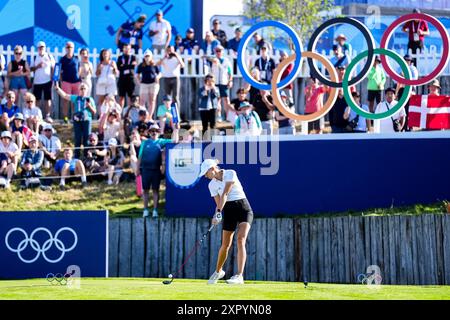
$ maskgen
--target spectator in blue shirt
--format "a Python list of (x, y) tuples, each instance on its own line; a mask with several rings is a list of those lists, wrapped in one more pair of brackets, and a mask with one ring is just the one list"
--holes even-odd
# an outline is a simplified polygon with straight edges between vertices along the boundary
[[(78, 58), (74, 54), (74, 43), (70, 41), (66, 43), (66, 55), (62, 57), (59, 61), (61, 65), (61, 87), (64, 92), (69, 95), (79, 95), (79, 87), (81, 80), (80, 80), (78, 71), (79, 69), (79, 62)], [(62, 111), (62, 115), (65, 122), (68, 123), (68, 102), (63, 100)]]
[(237, 70), (237, 54), (240, 43), (242, 36), (242, 32), (240, 27), (239, 27), (235, 29), (235, 38), (232, 39), (228, 41), (227, 45), (227, 49), (231, 50), (231, 52), (230, 52), (233, 56), (233, 66), (234, 74), (236, 74)]
[(157, 218), (158, 216), (158, 210), (157, 212), (159, 197), (159, 191), (162, 174), (161, 170), (162, 162), (162, 155), (164, 146), (169, 143), (178, 143), (178, 129), (174, 129), (172, 139), (163, 139), (159, 138), (160, 130), (159, 126), (155, 123), (149, 127), (150, 138), (144, 141), (143, 141), (140, 148), (136, 172), (137, 176), (141, 175), (142, 179), (144, 208), (143, 217), (147, 217), (149, 214), (148, 203), (149, 205), (149, 191), (152, 187), (153, 203), (153, 210), (152, 217)]
[[(365, 133), (371, 131), (371, 120), (365, 118), (365, 117), (361, 116), (348, 106), (344, 113), (344, 119), (350, 121), (348, 122), (347, 131), (350, 132), (361, 133)], [(369, 108), (366, 104), (361, 104), (360, 99), (360, 93), (356, 92), (352, 92), (352, 96), (355, 103), (362, 109), (367, 112), (369, 112)]]
[[(43, 151), (38, 149), (38, 138), (35, 136), (31, 136), (29, 140), (29, 149), (24, 151), (20, 165), (22, 169), (21, 177), (25, 179), (34, 178), (38, 178), (42, 176), (41, 168), (43, 164), (44, 156)], [(21, 187), (27, 187), (27, 180), (22, 180)], [(40, 185), (39, 179), (37, 180)]]
[(215, 37), (212, 33), (211, 31), (206, 31), (204, 40), (202, 43), (201, 48), (206, 56), (214, 56), (215, 54), (215, 48), (220, 45), (220, 43)]
[(57, 92), (64, 100), (71, 101), (74, 105), (73, 122), (73, 126), (75, 146), (75, 158), (80, 158), (80, 147), (82, 143), (84, 147), (88, 146), (88, 139), (91, 132), (91, 128), (92, 118), (96, 113), (96, 106), (95, 102), (93, 98), (87, 96), (87, 92), (88, 88), (86, 84), (82, 83), (79, 88), (80, 92), (80, 95), (71, 95), (67, 94), (56, 84), (55, 88)]
[(116, 44), (118, 48), (122, 51), (125, 44), (130, 44), (132, 48), (136, 54), (138, 50), (142, 48), (143, 28), (145, 24), (147, 18), (145, 14), (142, 14), (136, 21), (132, 22), (128, 21), (121, 25), (116, 34)]
[(86, 171), (84, 166), (81, 160), (73, 158), (73, 151), (69, 148), (65, 148), (63, 154), (64, 158), (57, 161), (54, 169), (57, 174), (61, 176), (60, 185), (60, 190), (65, 190), (65, 186), (66, 178), (72, 175), (80, 175), (82, 184), (83, 187), (87, 186)]
[(187, 51), (187, 54), (197, 53), (200, 47), (198, 42), (195, 38), (195, 32), (193, 28), (189, 28), (186, 32), (186, 36), (182, 41), (180, 47), (180, 52), (183, 53), (185, 52), (183, 51)]
[(15, 114), (20, 113), (19, 108), (15, 103), (16, 96), (14, 92), (12, 91), (8, 91), (6, 97), (7, 101), (4, 105), (0, 105), (0, 115), (6, 114), (7, 118), (8, 118), (7, 121), (10, 122), (13, 120)]

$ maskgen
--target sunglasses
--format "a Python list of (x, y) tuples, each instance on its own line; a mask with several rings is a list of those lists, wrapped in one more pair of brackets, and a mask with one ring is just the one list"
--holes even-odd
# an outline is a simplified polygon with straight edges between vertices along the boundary
[(21, 52), (15, 52), (16, 55), (21, 55), (23, 53)]
[(11, 95), (7, 96), (8, 99), (11, 99), (15, 96), (9, 96)]
[(86, 90), (86, 88), (84, 87), (80, 87), (79, 90)]
[(26, 104), (33, 103), (35, 102), (31, 100), (29, 100), (25, 102), (28, 103)]
[(70, 46), (66, 46), (66, 49), (73, 49), (75, 47)]
[(43, 131), (53, 131), (50, 129), (46, 129)]
[(156, 130), (150, 130), (150, 133), (157, 133), (160, 131)]

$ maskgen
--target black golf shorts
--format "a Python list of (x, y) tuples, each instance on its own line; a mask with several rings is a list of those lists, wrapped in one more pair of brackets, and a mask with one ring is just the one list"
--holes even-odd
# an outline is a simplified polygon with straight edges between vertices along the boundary
[(247, 222), (251, 225), (253, 220), (253, 212), (248, 200), (246, 198), (238, 200), (232, 201), (227, 201), (223, 209), (223, 230), (228, 231), (234, 232), (240, 223)]
[(159, 192), (161, 180), (161, 173), (159, 169), (153, 170), (155, 169), (146, 169), (141, 168), (140, 171), (141, 169), (142, 182), (143, 190), (147, 191), (151, 189), (154, 190), (158, 190)]

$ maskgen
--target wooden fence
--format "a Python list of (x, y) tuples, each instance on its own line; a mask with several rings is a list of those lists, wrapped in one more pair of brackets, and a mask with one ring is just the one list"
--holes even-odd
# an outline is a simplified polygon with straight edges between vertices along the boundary
[[(356, 283), (358, 274), (364, 273), (369, 265), (379, 265), (383, 284), (437, 285), (450, 284), (450, 215), (426, 215), (418, 216), (351, 217), (315, 218), (285, 218), (255, 219), (249, 235), (247, 246), (248, 257), (244, 277), (248, 280), (299, 281), (331, 283)], [(209, 219), (181, 218), (168, 218), (156, 220), (137, 218), (118, 218), (110, 220), (109, 271), (111, 277), (166, 277), (170, 273), (175, 273), (195, 243), (209, 227)], [(185, 266), (179, 277), (207, 279), (214, 269), (218, 250), (221, 240), (221, 233), (219, 229), (214, 229), (198, 251)], [(236, 244), (235, 240), (224, 269), (229, 277), (236, 271)]]

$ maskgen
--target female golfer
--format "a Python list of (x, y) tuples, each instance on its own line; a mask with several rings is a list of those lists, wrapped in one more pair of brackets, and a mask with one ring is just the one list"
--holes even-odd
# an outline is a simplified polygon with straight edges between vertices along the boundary
[(208, 284), (216, 284), (218, 280), (223, 278), (225, 274), (222, 268), (227, 258), (228, 252), (231, 246), (236, 227), (238, 227), (237, 240), (238, 256), (238, 273), (225, 282), (229, 284), (244, 284), (243, 275), (246, 259), (246, 250), (245, 246), (247, 237), (253, 220), (253, 213), (236, 173), (234, 170), (223, 170), (218, 167), (218, 161), (213, 159), (207, 159), (202, 162), (201, 168), (200, 177), (205, 176), (212, 181), (209, 184), (209, 190), (216, 203), (216, 211), (212, 220), (212, 224), (216, 225), (220, 223), (222, 219), (222, 210), (223, 212), (222, 244), (218, 254), (216, 269), (209, 279)]

